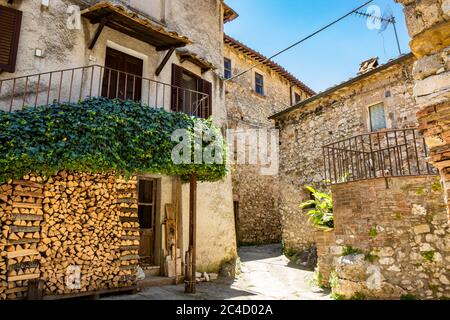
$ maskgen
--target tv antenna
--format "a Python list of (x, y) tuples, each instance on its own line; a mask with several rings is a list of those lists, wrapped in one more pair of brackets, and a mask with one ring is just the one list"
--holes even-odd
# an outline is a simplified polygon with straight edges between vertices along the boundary
[(397, 46), (399, 53), (399, 55), (402, 55), (398, 34), (396, 26), (396, 20), (391, 10), (388, 6), (384, 11), (383, 15), (381, 17), (376, 15), (364, 12), (358, 11), (354, 11), (355, 15), (366, 18), (371, 19), (375, 22), (376, 21), (380, 22), (381, 24), (379, 31), (379, 33), (381, 33), (385, 31), (390, 24), (393, 26), (394, 31), (396, 39)]

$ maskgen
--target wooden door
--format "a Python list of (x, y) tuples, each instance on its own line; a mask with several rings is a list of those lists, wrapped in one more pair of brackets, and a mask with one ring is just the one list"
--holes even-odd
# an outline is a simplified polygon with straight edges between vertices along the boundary
[(138, 206), (138, 213), (140, 228), (140, 247), (139, 254), (142, 264), (154, 265), (155, 241), (155, 229), (156, 201), (156, 180), (152, 179), (150, 180), (139, 180), (138, 193), (139, 191)]
[(141, 99), (142, 84), (143, 64), (143, 60), (126, 54), (122, 52), (109, 48), (106, 49), (105, 68), (103, 77), (102, 90), (102, 96), (110, 98), (118, 98), (124, 100), (129, 100), (140, 101)]

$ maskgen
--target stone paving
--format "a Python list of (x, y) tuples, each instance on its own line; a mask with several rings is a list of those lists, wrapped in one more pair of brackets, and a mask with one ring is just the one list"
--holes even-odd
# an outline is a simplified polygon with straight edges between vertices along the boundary
[(310, 285), (313, 277), (313, 271), (303, 269), (292, 263), (281, 253), (281, 245), (267, 245), (265, 246), (239, 248), (239, 255), (241, 259), (242, 273), (234, 280), (227, 281), (222, 279), (212, 282), (198, 284), (196, 294), (190, 295), (184, 295), (184, 285), (156, 287), (146, 289), (134, 295), (126, 295), (104, 298), (118, 300), (330, 300), (329, 293)]

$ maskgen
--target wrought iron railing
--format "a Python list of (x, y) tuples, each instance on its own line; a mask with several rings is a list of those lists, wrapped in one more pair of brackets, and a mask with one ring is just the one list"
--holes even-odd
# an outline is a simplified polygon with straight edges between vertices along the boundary
[(418, 133), (417, 129), (400, 129), (359, 135), (323, 146), (323, 157), (325, 173), (325, 180), (330, 184), (335, 184), (384, 177), (393, 177), (423, 175), (433, 175), (437, 174), (436, 169), (427, 163), (428, 150), (423, 137)]
[(91, 97), (105, 97), (139, 101), (152, 107), (156, 107), (175, 110), (200, 117), (208, 117), (211, 97), (207, 94), (200, 92), (168, 84), (121, 71), (97, 65), (60, 70), (0, 80), (0, 109), (8, 112), (20, 109), (27, 106), (49, 105), (55, 102), (76, 102)]

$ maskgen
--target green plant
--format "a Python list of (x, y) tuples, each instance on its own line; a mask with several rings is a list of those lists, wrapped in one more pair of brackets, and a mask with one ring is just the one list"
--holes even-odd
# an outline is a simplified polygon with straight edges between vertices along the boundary
[(333, 300), (346, 300), (346, 297), (343, 295), (336, 293), (333, 292), (330, 296)]
[(373, 263), (377, 261), (378, 259), (379, 261), (379, 256), (371, 253), (367, 253), (365, 256), (365, 260), (371, 263)]
[(352, 246), (346, 246), (343, 248), (342, 255), (343, 256), (345, 256), (355, 254), (362, 254), (363, 252), (362, 250), (353, 248)]
[(437, 292), (439, 288), (439, 287), (438, 285), (430, 284), (429, 285), (429, 289), (433, 291), (433, 292)]
[(284, 250), (284, 255), (290, 259), (295, 256), (297, 252), (296, 250), (292, 248), (289, 248)]
[(357, 292), (349, 299), (352, 300), (367, 300), (367, 298), (363, 293)]
[[(113, 173), (129, 177), (135, 174), (154, 173), (169, 175), (178, 175), (184, 178), (195, 173), (200, 181), (215, 181), (223, 179), (229, 170), (226, 164), (226, 143), (221, 137), (220, 130), (214, 126), (211, 119), (205, 120), (179, 113), (171, 113), (135, 102), (103, 98), (94, 98), (77, 103), (54, 104), (48, 107), (27, 108), (14, 112), (0, 112), (0, 183), (23, 176), (32, 172), (49, 177), (61, 170), (97, 173)], [(192, 141), (199, 136), (195, 127), (210, 131), (216, 138), (218, 148), (212, 153), (223, 158), (222, 163), (197, 163), (175, 164), (172, 160), (172, 151), (179, 141), (172, 141), (172, 133), (178, 129), (185, 129)], [(204, 142), (195, 146), (195, 150), (208, 144)]]
[(330, 272), (329, 279), (328, 283), (329, 283), (330, 288), (334, 290), (338, 288), (339, 286), (339, 279), (335, 270), (334, 270)]
[(434, 182), (432, 184), (432, 190), (435, 192), (441, 192), (442, 190), (442, 184), (440, 178), (441, 177), (436, 177)]
[(411, 294), (404, 294), (406, 295), (402, 295), (400, 298), (400, 300), (418, 300), (417, 297)]
[(300, 205), (303, 209), (313, 206), (307, 213), (308, 217), (309, 215), (308, 221), (312, 222), (314, 226), (324, 228), (334, 228), (334, 220), (332, 199), (332, 195), (327, 193), (321, 192), (317, 190), (310, 186), (304, 186), (312, 195), (313, 199), (304, 202)]
[(378, 233), (376, 229), (377, 228), (371, 228), (368, 233), (369, 237), (374, 238), (378, 235)]
[(422, 257), (427, 261), (429, 262), (433, 262), (434, 261), (435, 251), (426, 251), (422, 253), (421, 252)]

